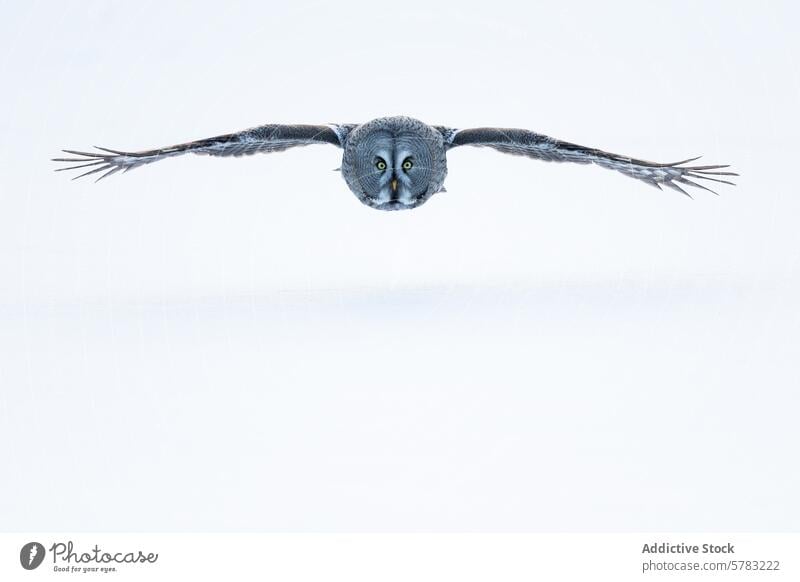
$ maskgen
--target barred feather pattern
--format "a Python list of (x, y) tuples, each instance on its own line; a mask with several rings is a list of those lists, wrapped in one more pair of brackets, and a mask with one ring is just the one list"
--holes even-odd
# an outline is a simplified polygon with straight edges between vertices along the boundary
[(97, 152), (87, 152), (72, 150), (61, 150), (75, 157), (63, 158), (54, 158), (53, 161), (71, 164), (55, 171), (63, 171), (88, 169), (73, 179), (100, 173), (98, 181), (120, 171), (127, 171), (160, 160), (188, 153), (217, 156), (240, 156), (284, 151), (290, 148), (315, 144), (331, 144), (342, 148), (348, 132), (354, 126), (342, 125), (272, 125), (261, 126), (238, 132), (147, 151), (127, 152), (94, 146)]
[(724, 178), (738, 176), (735, 172), (723, 171), (729, 165), (686, 165), (700, 158), (696, 157), (672, 163), (655, 163), (562, 141), (530, 131), (518, 129), (492, 128), (457, 129), (437, 128), (444, 135), (447, 149), (460, 146), (488, 147), (500, 152), (548, 161), (593, 164), (620, 172), (660, 189), (665, 186), (692, 198), (681, 185), (697, 188), (718, 194), (713, 190), (697, 181), (702, 180), (731, 185), (735, 184)]

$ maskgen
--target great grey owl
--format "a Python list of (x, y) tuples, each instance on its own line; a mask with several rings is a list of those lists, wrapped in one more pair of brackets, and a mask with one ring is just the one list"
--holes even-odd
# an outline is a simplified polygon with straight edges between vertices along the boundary
[(103, 172), (98, 180), (122, 170), (126, 171), (165, 158), (190, 153), (218, 156), (237, 156), (280, 151), (294, 147), (315, 144), (332, 144), (343, 149), (341, 172), (349, 187), (362, 203), (379, 210), (405, 210), (420, 206), (434, 194), (442, 191), (447, 171), (446, 153), (452, 148), (466, 145), (491, 148), (501, 152), (544, 160), (594, 164), (617, 171), (659, 188), (663, 185), (690, 196), (679, 184), (711, 190), (695, 181), (699, 179), (732, 184), (718, 176), (737, 176), (734, 172), (721, 171), (726, 165), (685, 165), (699, 158), (665, 164), (653, 163), (578, 145), (522, 129), (485, 128), (459, 129), (429, 125), (412, 118), (400, 116), (375, 119), (364, 124), (298, 125), (266, 125), (234, 133), (148, 151), (124, 152), (103, 148), (97, 153), (62, 150), (77, 157), (52, 160), (77, 164), (57, 170), (92, 168), (78, 177)]

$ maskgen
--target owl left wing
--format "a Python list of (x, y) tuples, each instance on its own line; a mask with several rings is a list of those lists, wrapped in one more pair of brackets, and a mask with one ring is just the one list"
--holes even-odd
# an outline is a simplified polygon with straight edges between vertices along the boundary
[(738, 174), (722, 170), (729, 165), (685, 165), (699, 158), (694, 158), (672, 163), (654, 163), (579, 145), (559, 140), (527, 130), (496, 128), (457, 129), (438, 127), (444, 138), (446, 149), (466, 145), (491, 148), (504, 153), (529, 157), (546, 161), (571, 162), (585, 164), (592, 163), (602, 167), (614, 170), (642, 181), (660, 189), (662, 185), (671, 188), (691, 197), (679, 184), (700, 188), (716, 194), (713, 190), (695, 181), (699, 179), (734, 185), (733, 183), (717, 176), (737, 176)]
[(125, 171), (163, 159), (188, 153), (218, 156), (238, 156), (283, 151), (290, 148), (315, 144), (330, 144), (343, 147), (348, 134), (355, 125), (282, 125), (272, 124), (252, 128), (246, 130), (157, 149), (135, 152), (124, 152), (95, 146), (99, 152), (84, 152), (72, 150), (61, 150), (76, 157), (68, 158), (56, 158), (52, 160), (72, 164), (55, 171), (73, 170), (85, 168), (91, 168), (74, 179), (104, 171), (97, 181), (121, 170)]

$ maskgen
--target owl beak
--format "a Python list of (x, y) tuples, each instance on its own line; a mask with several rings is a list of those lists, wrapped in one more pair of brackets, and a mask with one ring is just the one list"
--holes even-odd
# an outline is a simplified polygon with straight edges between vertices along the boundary
[(394, 177), (391, 181), (391, 188), (393, 193), (395, 193), (397, 192), (398, 184), (398, 180), (395, 178)]

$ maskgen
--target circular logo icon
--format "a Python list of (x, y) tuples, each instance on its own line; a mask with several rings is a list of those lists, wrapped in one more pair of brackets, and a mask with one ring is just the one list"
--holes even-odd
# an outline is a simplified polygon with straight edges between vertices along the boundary
[(45, 557), (45, 549), (43, 545), (37, 542), (29, 542), (23, 546), (20, 552), (20, 562), (23, 568), (27, 570), (32, 570), (41, 565)]

